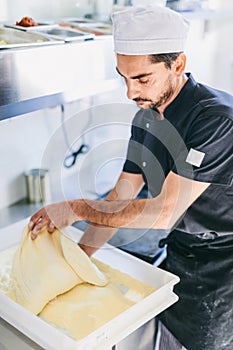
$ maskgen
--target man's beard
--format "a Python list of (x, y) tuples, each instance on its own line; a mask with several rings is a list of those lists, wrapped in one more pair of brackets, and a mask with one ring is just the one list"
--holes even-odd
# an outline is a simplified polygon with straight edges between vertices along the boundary
[(167, 90), (162, 94), (161, 95), (157, 102), (151, 103), (153, 104), (149, 107), (152, 108), (156, 108), (156, 109), (167, 102), (170, 99), (174, 92), (174, 89), (171, 84), (170, 84)]
[(174, 93), (175, 89), (172, 85), (171, 80), (169, 77), (167, 81), (167, 86), (166, 90), (162, 93), (161, 94), (157, 100), (158, 101), (147, 100), (149, 99), (143, 98), (135, 98), (134, 100), (135, 102), (140, 101), (144, 101), (142, 102), (148, 103), (146, 107), (143, 108), (151, 108), (156, 109), (167, 102), (171, 97)]

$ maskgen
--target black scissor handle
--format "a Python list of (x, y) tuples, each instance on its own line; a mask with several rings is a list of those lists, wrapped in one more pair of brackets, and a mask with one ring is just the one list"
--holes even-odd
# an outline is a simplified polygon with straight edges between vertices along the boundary
[(77, 151), (73, 152), (67, 156), (65, 158), (63, 163), (66, 168), (69, 168), (73, 166), (76, 162), (77, 158), (79, 154), (83, 154), (87, 152), (89, 149), (88, 145), (84, 144), (82, 144)]

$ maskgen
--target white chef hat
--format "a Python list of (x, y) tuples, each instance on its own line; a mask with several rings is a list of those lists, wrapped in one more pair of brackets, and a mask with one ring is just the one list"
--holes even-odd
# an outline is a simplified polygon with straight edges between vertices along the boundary
[(178, 13), (166, 7), (156, 6), (149, 6), (145, 7), (130, 7), (125, 10), (115, 12), (112, 14), (113, 30), (114, 44), (116, 53), (130, 55), (141, 55), (167, 53), (178, 52), (184, 51), (189, 25), (187, 20)]

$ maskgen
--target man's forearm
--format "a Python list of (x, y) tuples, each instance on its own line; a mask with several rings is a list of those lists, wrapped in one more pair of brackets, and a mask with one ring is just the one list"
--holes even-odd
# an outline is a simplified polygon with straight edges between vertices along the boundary
[[(130, 174), (122, 172), (116, 184), (112, 190), (108, 195), (105, 200), (108, 201), (112, 201), (121, 200), (125, 199), (130, 200), (134, 199), (138, 194), (143, 186), (144, 182), (143, 177), (139, 174)], [(90, 224), (85, 231), (79, 242), (80, 247), (90, 256), (112, 237), (116, 232), (117, 228), (95, 225), (97, 224)]]
[(158, 198), (154, 199), (144, 199), (111, 201), (107, 201), (78, 200), (69, 201), (72, 210), (77, 217), (77, 220), (85, 220), (97, 225), (115, 228), (123, 227), (134, 228), (149, 228), (153, 226), (163, 211), (163, 202)]
[[(132, 223), (132, 221), (136, 216), (140, 215), (141, 210), (143, 210), (144, 205), (137, 200), (133, 202), (134, 206), (134, 210), (130, 204), (133, 201), (118, 201), (118, 203), (114, 202), (107, 201), (103, 202), (83, 201), (81, 203), (78, 201), (72, 202), (72, 206), (74, 211), (80, 215), (80, 211), (84, 211), (85, 219), (86, 220), (92, 223), (85, 230), (84, 234), (78, 244), (86, 253), (89, 257), (93, 254), (116, 233), (118, 227), (128, 226), (133, 227), (139, 227), (137, 222)], [(142, 227), (146, 227), (147, 223), (142, 224), (142, 221), (140, 220)], [(107, 213), (102, 212), (102, 210), (107, 210)], [(106, 226), (99, 226), (100, 223)], [(116, 210), (116, 212), (111, 212), (112, 210)]]
[(86, 220), (92, 223), (99, 225), (118, 228), (118, 227), (137, 228), (171, 229), (181, 216), (189, 207), (207, 188), (209, 184), (196, 181), (181, 177), (178, 175), (170, 172), (166, 179), (161, 192), (157, 197), (148, 199), (121, 200), (109, 201), (107, 200), (102, 202), (85, 200), (75, 200), (70, 203), (72, 210), (77, 217), (77, 220)]
[(78, 244), (86, 253), (89, 256), (93, 255), (100, 247), (104, 244), (116, 233), (117, 229), (115, 228), (106, 227), (102, 227), (90, 224), (88, 226)]
[(113, 228), (126, 227), (124, 228), (171, 229), (189, 207), (207, 188), (209, 184), (182, 177), (172, 172), (170, 172), (166, 179), (161, 192), (157, 197), (148, 199), (122, 199), (121, 195), (119, 200), (113, 198), (102, 201), (95, 201), (80, 199), (51, 204), (41, 209), (32, 216), (29, 225), (31, 232), (32, 239), (35, 239), (42, 228), (47, 225), (48, 232), (53, 232), (55, 228), (61, 229), (72, 224), (76, 221), (81, 220), (86, 220), (93, 224)]

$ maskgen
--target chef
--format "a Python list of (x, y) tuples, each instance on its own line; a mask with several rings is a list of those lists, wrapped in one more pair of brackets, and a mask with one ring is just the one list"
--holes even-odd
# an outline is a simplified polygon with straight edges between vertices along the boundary
[[(114, 13), (112, 17), (115, 49), (117, 60), (117, 71), (125, 80), (128, 98), (136, 102), (139, 109), (133, 120), (131, 137), (129, 141), (127, 157), (118, 181), (105, 201), (95, 201), (82, 199), (72, 200), (51, 204), (41, 209), (32, 216), (29, 223), (32, 239), (36, 238), (43, 226), (52, 233), (55, 227), (61, 229), (79, 220), (87, 220), (90, 224), (78, 244), (90, 256), (106, 242), (110, 239), (119, 227), (152, 230), (156, 236), (157, 229), (164, 229), (169, 231), (168, 237), (160, 241), (160, 246), (167, 246), (167, 258), (162, 264), (163, 268), (179, 276), (181, 281), (175, 287), (175, 292), (179, 297), (179, 301), (159, 315), (157, 344), (156, 349), (176, 350), (183, 347), (192, 350), (233, 350), (233, 344), (233, 180), (233, 97), (226, 93), (198, 83), (191, 74), (185, 72), (186, 58), (184, 52), (188, 29), (188, 23), (181, 15), (167, 8), (151, 6), (146, 8), (136, 7)], [(138, 200), (137, 195), (145, 184), (152, 195)]]

